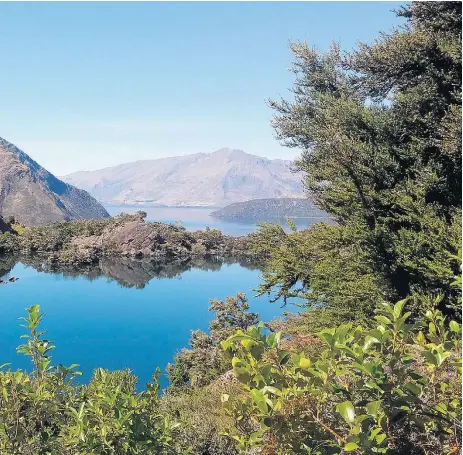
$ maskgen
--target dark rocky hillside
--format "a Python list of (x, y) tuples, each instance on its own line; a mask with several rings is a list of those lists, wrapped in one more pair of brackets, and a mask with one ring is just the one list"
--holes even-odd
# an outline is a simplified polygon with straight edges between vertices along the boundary
[(56, 222), (77, 219), (95, 219), (108, 218), (109, 216), (104, 207), (85, 191), (63, 182), (42, 167), (22, 151), (4, 139), (0, 138), (0, 215), (7, 219), (12, 215), (17, 222), (28, 225), (44, 225)]
[(329, 220), (328, 214), (314, 206), (313, 202), (306, 198), (270, 198), (268, 199), (256, 199), (232, 204), (211, 213), (212, 216), (222, 219), (236, 220), (269, 221), (277, 219), (282, 219), (286, 217), (295, 218), (305, 218), (325, 220)]

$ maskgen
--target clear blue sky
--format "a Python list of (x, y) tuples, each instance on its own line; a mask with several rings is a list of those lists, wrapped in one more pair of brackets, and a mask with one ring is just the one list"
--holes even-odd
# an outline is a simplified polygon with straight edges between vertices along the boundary
[(403, 4), (395, 2), (341, 2), (131, 3), (21, 3), (0, 3), (0, 42), (2, 65), (0, 73), (1, 100), (0, 109), (0, 136), (14, 143), (52, 172), (61, 175), (77, 170), (90, 170), (136, 160), (211, 151), (224, 147), (238, 148), (247, 152), (272, 158), (294, 158), (298, 151), (281, 147), (275, 139), (269, 122), (272, 113), (265, 103), (268, 98), (286, 96), (294, 76), (287, 71), (293, 61), (288, 46), (289, 40), (303, 40), (325, 51), (333, 39), (339, 41), (343, 49), (351, 49), (359, 40), (370, 42), (382, 31), (389, 31), (401, 22), (391, 11)]

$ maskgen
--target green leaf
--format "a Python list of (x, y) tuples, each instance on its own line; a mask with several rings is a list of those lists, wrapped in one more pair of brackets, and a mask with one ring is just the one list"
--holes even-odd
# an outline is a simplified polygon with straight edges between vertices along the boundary
[(234, 357), (232, 361), (233, 368), (233, 372), (236, 378), (241, 382), (245, 384), (248, 384), (251, 378), (251, 376), (249, 372), (245, 363), (238, 359), (239, 358)]
[(260, 391), (256, 389), (252, 389), (250, 393), (256, 405), (261, 412), (266, 413), (268, 412), (268, 409), (265, 395)]
[(404, 299), (399, 301), (394, 305), (393, 310), (393, 315), (395, 320), (397, 320), (400, 316), (402, 312), (404, 306), (407, 301), (407, 299)]
[(428, 351), (424, 351), (423, 354), (425, 358), (428, 363), (433, 365), (436, 366), (438, 365), (438, 362), (436, 357), (432, 352)]
[(459, 333), (460, 331), (460, 326), (456, 321), (452, 320), (449, 324), (450, 330), (455, 333)]
[(311, 363), (311, 361), (309, 359), (302, 357), (299, 362), (299, 367), (303, 369), (308, 369), (310, 367)]
[(354, 442), (348, 442), (344, 447), (344, 451), (349, 452), (353, 451), (360, 448), (359, 447), (358, 444)]
[(378, 401), (374, 401), (370, 402), (366, 405), (367, 411), (369, 414), (376, 417), (379, 407), (381, 404), (381, 400), (376, 400)]
[(422, 390), (421, 386), (413, 382), (408, 382), (410, 383), (405, 384), (405, 388), (411, 392), (416, 396), (418, 396), (421, 394)]
[(266, 427), (270, 428), (273, 424), (273, 419), (270, 417), (266, 417), (263, 419), (263, 423)]
[(262, 389), (262, 393), (265, 394), (268, 392), (269, 392), (275, 395), (280, 396), (282, 395), (282, 391), (277, 388), (272, 386), (266, 386)]
[(380, 344), (380, 340), (379, 340), (376, 338), (369, 335), (365, 338), (365, 342), (363, 347), (363, 351), (367, 351), (370, 347), (371, 345), (376, 344)]
[(379, 316), (375, 316), (375, 318), (377, 321), (382, 323), (387, 326), (392, 324), (391, 320), (386, 317), (382, 315), (377, 315)]
[(386, 439), (386, 434), (383, 433), (376, 436), (376, 441), (379, 445), (380, 444)]
[(272, 348), (276, 347), (276, 335), (278, 335), (274, 332), (267, 337), (267, 343), (270, 348)]
[[(246, 346), (254, 359), (259, 360), (261, 359), (265, 349), (262, 343), (255, 343), (253, 342)], [(244, 340), (243, 343), (245, 343)]]
[(336, 411), (339, 412), (346, 422), (350, 424), (354, 422), (355, 420), (355, 409), (354, 407), (350, 401), (346, 401), (342, 403), (339, 403), (336, 407)]
[(283, 365), (288, 362), (288, 361), (290, 357), (290, 353), (287, 351), (280, 351), (278, 355), (278, 357), (280, 365)]

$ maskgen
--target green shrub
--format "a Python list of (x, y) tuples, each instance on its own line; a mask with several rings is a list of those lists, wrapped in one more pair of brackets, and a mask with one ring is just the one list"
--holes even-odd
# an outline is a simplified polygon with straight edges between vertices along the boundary
[(284, 350), (281, 346), (281, 333), (263, 334), (261, 326), (238, 332), (221, 344), (232, 357), (234, 375), (248, 389), (247, 397), (238, 402), (231, 402), (229, 395), (223, 395), (224, 405), (237, 424), (228, 434), (236, 440), (241, 453), (256, 452), (266, 454), (334, 454), (343, 452), (435, 455), (455, 453), (460, 445), (461, 429), (461, 329), (456, 321), (445, 321), (441, 312), (437, 310), (427, 312), (424, 320), (412, 325), (406, 323), (411, 313), (403, 313), (405, 300), (392, 306), (384, 304), (375, 316), (377, 328), (364, 330), (361, 326), (347, 324), (321, 331), (318, 336), (326, 346), (315, 358), (308, 358), (302, 352)]
[(160, 412), (181, 423), (173, 432), (172, 436), (177, 447), (181, 450), (190, 449), (193, 455), (233, 455), (237, 453), (234, 442), (224, 435), (233, 424), (233, 419), (228, 415), (221, 405), (221, 393), (227, 393), (233, 396), (240, 396), (243, 392), (241, 386), (228, 378), (219, 378), (216, 382), (204, 387), (193, 388), (171, 391), (161, 397), (160, 404)]
[(88, 385), (73, 385), (73, 377), (79, 373), (75, 369), (77, 365), (66, 367), (62, 365), (52, 366), (50, 354), (54, 347), (50, 341), (44, 338), (45, 332), (38, 328), (43, 316), (38, 305), (28, 308), (28, 315), (24, 320), (30, 335), (26, 336), (26, 341), (17, 351), (30, 357), (35, 368), (31, 373), (3, 369), (0, 373), (0, 454), (5, 455), (26, 455), (49, 454), (72, 455), (112, 455), (175, 454), (179, 453), (173, 446), (171, 433), (177, 424), (159, 414), (159, 400), (158, 371), (144, 393), (137, 394), (135, 390), (136, 378), (127, 371), (108, 372), (98, 368)]

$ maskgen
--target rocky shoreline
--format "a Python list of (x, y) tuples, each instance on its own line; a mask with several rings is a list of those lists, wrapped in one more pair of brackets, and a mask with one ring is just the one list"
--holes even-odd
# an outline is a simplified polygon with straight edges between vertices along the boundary
[(133, 215), (123, 214), (113, 218), (102, 220), (78, 220), (54, 224), (49, 226), (40, 226), (28, 227), (12, 225), (11, 232), (0, 233), (0, 253), (20, 253), (25, 255), (38, 254), (45, 257), (48, 262), (54, 264), (94, 264), (104, 257), (148, 258), (152, 260), (183, 259), (193, 257), (219, 256), (226, 257), (257, 257), (252, 247), (253, 234), (241, 237), (224, 236), (219, 230), (207, 229), (202, 231), (190, 232), (183, 227), (171, 224), (145, 221), (146, 213), (139, 212)]

